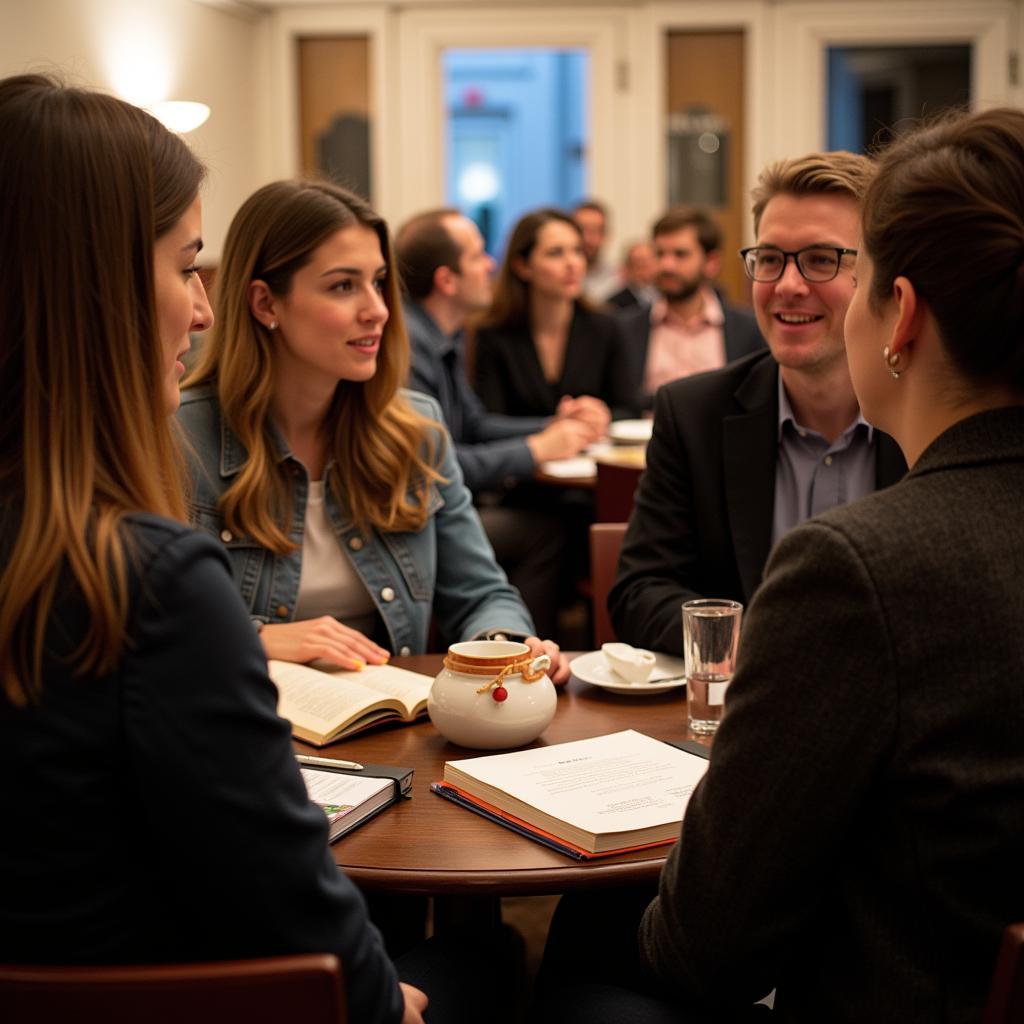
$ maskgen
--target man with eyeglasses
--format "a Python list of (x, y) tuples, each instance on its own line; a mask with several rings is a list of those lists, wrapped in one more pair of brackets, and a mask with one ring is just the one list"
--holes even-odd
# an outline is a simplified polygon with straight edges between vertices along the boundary
[(654, 430), (608, 607), (619, 638), (638, 646), (682, 655), (681, 602), (700, 597), (730, 598), (748, 604), (760, 581), (770, 549), (786, 531), (816, 514), (897, 481), (907, 468), (897, 445), (862, 419), (847, 369), (843, 322), (854, 289), (853, 264), (859, 242), (859, 206), (874, 169), (868, 157), (833, 151), (777, 162), (764, 169), (752, 196), (756, 245), (741, 254), (752, 285), (754, 312), (770, 351), (749, 356), (719, 370), (675, 381), (660, 389), (656, 397)]

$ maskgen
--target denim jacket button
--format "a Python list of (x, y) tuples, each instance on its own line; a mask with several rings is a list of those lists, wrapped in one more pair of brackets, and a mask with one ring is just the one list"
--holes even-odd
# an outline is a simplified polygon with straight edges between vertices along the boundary
[(230, 543), (233, 539), (233, 535), (229, 529), (223, 529), (220, 534), (220, 539), (225, 543)]
[(380, 591), (380, 596), (383, 601), (387, 603), (393, 601), (395, 598), (395, 591), (390, 587), (385, 587)]
[(276, 609), (276, 613), (278, 617), (283, 618), (287, 617), (289, 610), (286, 605), (280, 604)]
[(410, 655), (411, 651), (408, 646), (404, 646), (399, 650), (399, 655), (404, 657)]
[(359, 536), (353, 536), (348, 541), (348, 547), (354, 551), (360, 551), (364, 546), (364, 541)]

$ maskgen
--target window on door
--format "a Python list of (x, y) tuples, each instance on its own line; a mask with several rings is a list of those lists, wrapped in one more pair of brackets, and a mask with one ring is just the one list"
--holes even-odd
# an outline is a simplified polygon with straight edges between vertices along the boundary
[(446, 119), (446, 202), (475, 220), (492, 255), (501, 256), (509, 230), (526, 211), (542, 206), (568, 207), (587, 193), (587, 103), (588, 56), (586, 50), (545, 48), (511, 49), (488, 48), (484, 49), (450, 49), (444, 52), (443, 66)]
[(972, 46), (958, 45), (848, 47), (830, 47), (828, 53), (828, 148), (862, 152), (885, 145), (904, 120), (933, 116), (953, 107), (966, 107), (970, 100)]

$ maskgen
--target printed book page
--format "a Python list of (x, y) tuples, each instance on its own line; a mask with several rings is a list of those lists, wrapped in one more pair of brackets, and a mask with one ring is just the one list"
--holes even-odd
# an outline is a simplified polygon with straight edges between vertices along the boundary
[(515, 752), (448, 762), (445, 767), (445, 780), (492, 804), (556, 834), (577, 839), (635, 833), (652, 837), (681, 822), (690, 795), (707, 768), (708, 761), (632, 730), (604, 736)]
[(297, 720), (326, 733), (355, 717), (365, 710), (381, 704), (403, 709), (406, 717), (414, 717), (421, 702), (425, 703), (433, 681), (431, 677), (392, 666), (368, 666), (361, 671), (338, 670), (325, 672), (306, 665), (272, 660), (268, 666), (271, 677), (280, 690), (279, 713), (293, 722)]

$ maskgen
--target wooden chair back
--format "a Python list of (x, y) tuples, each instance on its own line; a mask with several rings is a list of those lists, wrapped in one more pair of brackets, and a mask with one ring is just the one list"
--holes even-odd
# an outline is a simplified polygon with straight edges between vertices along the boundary
[(7, 1024), (60, 1024), (70, 1021), (102, 1021), (106, 1024), (223, 1024), (229, 1020), (255, 1024), (299, 1020), (306, 1024), (345, 1024), (347, 1016), (342, 971), (337, 957), (329, 954), (306, 954), (260, 959), (204, 963), (118, 966), (66, 966), (0, 965), (0, 1019)]
[(1019, 1024), (1024, 1021), (1024, 923), (1016, 923), (1006, 927), (994, 970), (982, 1024)]
[(608, 612), (607, 603), (608, 594), (615, 580), (620, 552), (627, 526), (626, 522), (598, 522), (590, 526), (591, 585), (592, 618), (595, 647), (599, 648), (602, 643), (614, 641), (616, 637)]
[(596, 520), (603, 523), (624, 522), (630, 518), (634, 503), (634, 495), (643, 471), (643, 464), (617, 464), (598, 460), (595, 487), (595, 512)]

